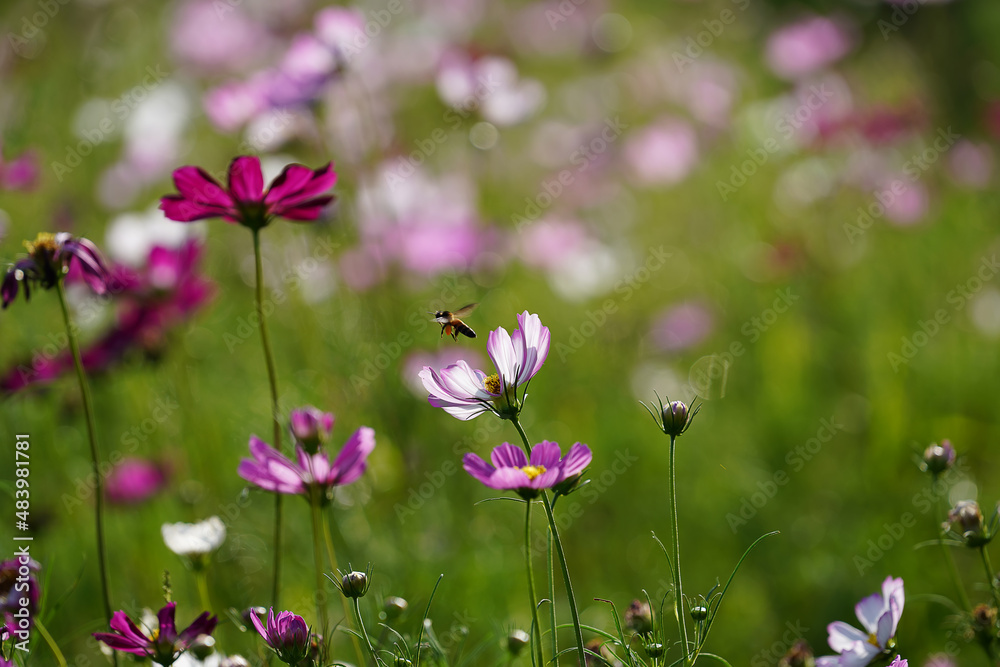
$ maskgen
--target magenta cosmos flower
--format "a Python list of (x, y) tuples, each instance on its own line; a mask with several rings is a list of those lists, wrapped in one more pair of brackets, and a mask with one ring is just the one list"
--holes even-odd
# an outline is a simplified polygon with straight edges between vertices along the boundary
[(321, 445), (328, 441), (331, 435), (335, 419), (333, 413), (326, 413), (312, 406), (307, 406), (290, 411), (290, 427), (296, 442), (300, 444), (310, 453), (315, 453)]
[(97, 247), (90, 240), (75, 237), (67, 232), (55, 233), (40, 233), (33, 242), (24, 241), (28, 256), (10, 267), (0, 286), (0, 295), (4, 309), (15, 299), (22, 283), (24, 287), (25, 300), (29, 300), (31, 287), (34, 283), (45, 289), (52, 288), (69, 273), (71, 266), (79, 270), (79, 275), (96, 294), (105, 294), (109, 271)]
[(264, 490), (285, 494), (310, 496), (313, 488), (323, 489), (325, 499), (333, 487), (350, 484), (361, 476), (367, 467), (366, 459), (375, 447), (374, 430), (368, 427), (360, 427), (348, 440), (332, 464), (324, 451), (320, 450), (310, 455), (300, 444), (296, 445), (297, 463), (293, 461), (255, 436), (251, 436), (249, 442), (250, 452), (253, 458), (242, 459), (237, 472), (242, 478)]
[(839, 654), (835, 656), (824, 656), (816, 659), (816, 667), (864, 667), (881, 654), (891, 655), (897, 627), (904, 605), (904, 587), (902, 578), (894, 578), (890, 576), (883, 582), (881, 593), (875, 593), (861, 600), (855, 607), (857, 617), (864, 629), (863, 631), (838, 620), (828, 626), (828, 642), (831, 648)]
[(577, 442), (570, 448), (565, 457), (561, 457), (560, 447), (556, 442), (543, 441), (531, 449), (530, 460), (522, 449), (508, 443), (504, 443), (495, 448), (491, 455), (492, 466), (475, 454), (469, 452), (463, 459), (463, 467), (469, 474), (488, 487), (499, 490), (513, 490), (526, 500), (537, 497), (542, 490), (552, 488), (568, 490), (592, 461), (592, 453), (586, 445)]
[(291, 665), (298, 665), (308, 654), (310, 647), (310, 631), (303, 618), (289, 611), (282, 611), (275, 617), (273, 608), (268, 610), (268, 614), (266, 628), (254, 611), (250, 615), (251, 621), (259, 633), (284, 663)]
[(323, 194), (335, 185), (337, 177), (330, 162), (315, 171), (297, 163), (287, 166), (265, 191), (259, 158), (252, 156), (239, 156), (231, 162), (228, 173), (228, 187), (224, 187), (201, 168), (192, 166), (182, 167), (174, 171), (173, 179), (179, 194), (162, 196), (160, 207), (171, 220), (186, 222), (217, 217), (257, 230), (266, 227), (275, 216), (298, 221), (313, 221), (335, 197)]
[(182, 632), (178, 633), (174, 624), (176, 602), (169, 602), (157, 613), (159, 629), (148, 633), (144, 632), (122, 611), (115, 612), (110, 623), (113, 633), (94, 633), (94, 637), (112, 649), (144, 657), (166, 667), (171, 666), (199, 635), (212, 633), (218, 621), (217, 617), (211, 616), (209, 612), (204, 612)]
[(489, 333), (487, 351), (498, 372), (490, 375), (471, 367), (464, 361), (460, 361), (437, 372), (426, 366), (418, 375), (430, 395), (428, 399), (431, 405), (442, 408), (457, 419), (468, 420), (490, 411), (504, 419), (517, 418), (525, 394), (518, 399), (517, 391), (520, 386), (524, 388), (544, 364), (549, 350), (550, 330), (542, 325), (538, 316), (525, 311), (517, 316), (519, 326), (511, 336), (501, 327)]

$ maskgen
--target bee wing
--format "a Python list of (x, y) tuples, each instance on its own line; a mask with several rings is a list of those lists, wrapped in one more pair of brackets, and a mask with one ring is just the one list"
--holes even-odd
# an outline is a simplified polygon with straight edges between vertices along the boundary
[(478, 305), (478, 302), (467, 305), (453, 312), (454, 316), (459, 318), (464, 317), (471, 313)]

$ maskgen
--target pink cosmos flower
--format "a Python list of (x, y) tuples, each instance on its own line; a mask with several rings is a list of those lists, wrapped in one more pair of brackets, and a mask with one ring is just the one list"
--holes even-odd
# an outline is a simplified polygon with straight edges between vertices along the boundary
[(293, 410), (290, 415), (290, 427), (295, 440), (311, 453), (315, 453), (319, 446), (327, 441), (331, 434), (335, 419), (333, 413), (326, 413), (312, 406), (305, 407)]
[(766, 48), (766, 57), (768, 64), (777, 75), (786, 79), (794, 79), (804, 76), (829, 65), (843, 57), (854, 47), (849, 27), (841, 21), (821, 16), (811, 16), (780, 28), (769, 37)]
[(37, 184), (39, 172), (38, 159), (34, 152), (29, 151), (10, 161), (4, 161), (0, 156), (0, 190), (33, 190)]
[(472, 368), (464, 361), (460, 361), (437, 372), (426, 366), (418, 375), (429, 393), (428, 400), (432, 406), (442, 408), (457, 419), (468, 420), (487, 412), (492, 412), (503, 419), (514, 418), (520, 412), (523, 395), (518, 399), (517, 391), (519, 387), (525, 388), (545, 362), (549, 350), (550, 330), (542, 325), (538, 316), (525, 311), (517, 316), (519, 326), (511, 336), (501, 327), (489, 333), (487, 351), (498, 372), (488, 376), (482, 371)]
[(560, 446), (556, 442), (544, 441), (531, 448), (530, 460), (522, 449), (505, 442), (494, 449), (491, 455), (492, 466), (475, 454), (469, 452), (463, 459), (463, 468), (472, 476), (490, 488), (500, 490), (513, 490), (526, 500), (536, 498), (542, 490), (555, 487), (564, 488), (573, 484), (592, 461), (592, 453), (586, 445), (577, 442), (570, 448), (565, 457), (561, 457)]
[(166, 486), (168, 477), (166, 468), (158, 463), (137, 458), (127, 458), (117, 465), (105, 481), (105, 491), (109, 502), (126, 505), (140, 503), (159, 493)]
[(40, 233), (34, 242), (24, 242), (29, 255), (9, 268), (0, 286), (0, 298), (4, 310), (16, 298), (20, 285), (24, 287), (25, 300), (29, 300), (31, 284), (36, 284), (45, 289), (50, 289), (72, 269), (80, 270), (80, 276), (96, 294), (102, 294), (106, 291), (109, 272), (104, 260), (96, 246), (88, 239), (75, 237), (67, 232), (55, 233)]
[(310, 649), (310, 631), (303, 618), (290, 611), (282, 611), (275, 617), (272, 607), (268, 612), (266, 628), (258, 617), (256, 613), (250, 612), (250, 618), (252, 623), (269, 647), (273, 649), (281, 661), (291, 665), (297, 665), (305, 658)]
[(259, 157), (253, 156), (239, 156), (231, 162), (228, 174), (228, 187), (224, 187), (201, 168), (190, 166), (182, 167), (174, 171), (173, 179), (179, 194), (162, 196), (160, 207), (169, 219), (185, 222), (217, 217), (257, 230), (269, 224), (274, 217), (282, 217), (296, 221), (310, 221), (318, 218), (323, 208), (334, 200), (332, 195), (322, 195), (336, 184), (337, 176), (330, 162), (315, 171), (297, 163), (287, 166), (265, 191)]
[[(23, 609), (27, 609), (28, 614), (27, 618), (30, 629), (38, 612), (40, 592), (37, 576), (41, 566), (30, 557), (20, 556), (0, 563), (0, 642), (6, 637), (25, 636), (16, 634), (20, 628), (15, 613), (23, 618)], [(23, 573), (22, 568), (27, 568), (27, 574)]]
[(169, 602), (157, 613), (159, 630), (148, 632), (142, 630), (122, 611), (115, 612), (110, 623), (113, 633), (94, 633), (94, 637), (112, 649), (144, 657), (166, 667), (172, 665), (182, 653), (188, 649), (195, 638), (200, 635), (212, 633), (218, 621), (217, 617), (211, 616), (209, 612), (204, 612), (182, 632), (177, 632), (174, 619), (176, 602)]
[(889, 650), (889, 640), (895, 636), (897, 627), (904, 605), (904, 594), (903, 579), (889, 576), (883, 581), (881, 593), (876, 593), (861, 600), (854, 608), (864, 630), (859, 630), (841, 621), (837, 621), (828, 625), (828, 641), (831, 648), (839, 654), (835, 656), (824, 656), (816, 659), (816, 667), (865, 667), (878, 655)]
[(367, 466), (366, 459), (375, 447), (374, 430), (368, 427), (361, 427), (352, 434), (332, 464), (327, 453), (320, 449), (314, 454), (309, 454), (300, 444), (296, 445), (297, 462), (293, 461), (254, 435), (250, 436), (249, 445), (252, 458), (243, 459), (238, 468), (238, 474), (244, 479), (262, 489), (277, 493), (310, 496), (313, 488), (318, 487), (324, 491), (324, 498), (328, 497), (333, 487), (350, 484), (363, 474)]

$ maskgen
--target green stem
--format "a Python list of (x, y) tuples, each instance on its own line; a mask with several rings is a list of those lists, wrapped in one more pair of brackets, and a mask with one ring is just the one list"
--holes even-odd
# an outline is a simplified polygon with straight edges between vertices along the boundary
[(688, 664), (689, 645), (683, 606), (683, 592), (679, 556), (680, 552), (676, 484), (675, 448), (676, 436), (671, 435), (669, 458), (670, 507), (672, 527), (672, 556), (675, 608), (684, 658), (684, 664)]
[(363, 622), (363, 619), (361, 614), (359, 598), (353, 598), (353, 606), (360, 633), (364, 638), (369, 652), (376, 667), (381, 664), (381, 662), (372, 646)]
[[(563, 575), (566, 592), (572, 616), (577, 643), (580, 665), (587, 664), (586, 655), (581, 623), (563, 546), (559, 535), (557, 526), (552, 511), (552, 507), (546, 492), (542, 491), (541, 496), (549, 524), (551, 534), (556, 547)], [(511, 420), (521, 438), (526, 451), (530, 453), (531, 447), (524, 431), (516, 417)]]
[(199, 569), (195, 574), (198, 591), (201, 604), (204, 610), (209, 611), (212, 609), (207, 583), (207, 578), (204, 569)]
[[(963, 607), (972, 615), (972, 607), (962, 583), (955, 563), (951, 552), (940, 536), (940, 528), (938, 528), (939, 533), (938, 542), (942, 550), (950, 577), (954, 585), (960, 601)], [(944, 496), (938, 495), (938, 507), (940, 515), (947, 515), (947, 508), (943, 502)], [(938, 475), (934, 474), (933, 478), (931, 491), (935, 490), (933, 486), (938, 480)]]
[(39, 618), (35, 618), (34, 621), (35, 627), (39, 632), (52, 651), (60, 667), (67, 667), (67, 663), (64, 656), (53, 638)]
[(95, 518), (96, 536), (103, 606), (109, 623), (112, 617), (109, 589), (103, 518), (104, 508), (104, 485), (100, 467), (100, 454), (97, 439), (91, 394), (84, 369), (74, 328), (71, 321), (61, 280), (55, 280), (55, 286), (64, 322), (82, 397), (90, 449), (92, 468), (95, 479)]
[(542, 644), (541, 629), (538, 618), (531, 553), (531, 535), (530, 531), (531, 515), (531, 501), (525, 501), (526, 508), (525, 521), (525, 560), (529, 598), (532, 621), (531, 640), (535, 650), (537, 667), (544, 667), (545, 663), (542, 653)]
[[(273, 447), (281, 452), (281, 425), (276, 372), (263, 307), (263, 273), (259, 229), (252, 230), (255, 264), (255, 305), (269, 382), (273, 425)], [(282, 494), (275, 494), (275, 505), (273, 535), (273, 554), (272, 607), (278, 608), (280, 587), (282, 530)]]
[(558, 638), (557, 635), (557, 622), (555, 604), (555, 575), (554, 548), (551, 532), (547, 537), (547, 564), (549, 587), (549, 602), (552, 654), (554, 657), (554, 664), (558, 667), (559, 663)]
[[(327, 521), (323, 521), (323, 529), (328, 561), (332, 571), (337, 572), (339, 568), (336, 555)], [(351, 634), (352, 640), (359, 666), (364, 663), (364, 659), (360, 643), (357, 636)], [(350, 607), (346, 597), (342, 595), (341, 596), (345, 620), (350, 614)]]
[(985, 544), (979, 548), (986, 572), (990, 589), (993, 595), (995, 605), (1000, 609), (1000, 591), (997, 587), (996, 578), (992, 568), (989, 556)]
[(320, 487), (312, 485), (310, 503), (311, 507), (313, 536), (313, 554), (314, 558), (316, 587), (315, 591), (318, 623), (320, 628), (319, 633), (325, 637), (329, 638), (324, 586), (321, 538), (322, 529)]

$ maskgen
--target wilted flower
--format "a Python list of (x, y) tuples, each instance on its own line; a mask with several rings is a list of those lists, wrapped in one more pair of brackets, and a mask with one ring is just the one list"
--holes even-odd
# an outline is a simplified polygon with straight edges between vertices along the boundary
[(24, 242), (28, 257), (17, 262), (9, 269), (0, 286), (0, 296), (4, 310), (16, 298), (20, 284), (24, 286), (25, 300), (29, 300), (31, 286), (36, 285), (46, 289), (52, 288), (69, 273), (71, 267), (77, 267), (82, 278), (96, 294), (103, 294), (106, 290), (109, 273), (103, 258), (95, 245), (85, 238), (77, 238), (66, 232), (56, 233), (40, 233), (33, 242)]
[(163, 524), (161, 528), (161, 534), (166, 545), (173, 553), (190, 558), (197, 568), (202, 565), (205, 558), (219, 548), (225, 539), (226, 535), (226, 526), (219, 517), (215, 516), (194, 524), (180, 522), (171, 524)]
[(333, 413), (326, 413), (311, 405), (291, 411), (290, 417), (290, 428), (297, 443), (301, 444), (308, 453), (315, 454), (319, 447), (329, 439), (333, 428), (334, 418)]
[(949, 440), (945, 439), (940, 444), (932, 443), (925, 451), (923, 457), (923, 465), (925, 470), (935, 475), (939, 474), (949, 469), (954, 463), (956, 459), (956, 453)]
[(275, 619), (273, 608), (268, 611), (266, 628), (255, 613), (251, 613), (250, 618), (254, 626), (267, 643), (275, 652), (280, 660), (289, 665), (298, 665), (310, 651), (310, 631), (303, 618), (289, 611), (281, 611)]
[(463, 467), (469, 474), (488, 487), (499, 490), (513, 490), (526, 500), (536, 498), (542, 490), (554, 487), (583, 473), (592, 460), (591, 449), (580, 443), (574, 444), (562, 459), (559, 443), (543, 441), (531, 449), (530, 461), (522, 449), (505, 442), (494, 449), (491, 455), (492, 466), (475, 454), (467, 453), (463, 459)]
[(250, 437), (249, 445), (252, 458), (242, 460), (237, 472), (242, 478), (263, 489), (277, 493), (310, 496), (312, 489), (316, 486), (323, 491), (322, 498), (327, 499), (333, 487), (350, 484), (361, 476), (367, 467), (366, 459), (375, 447), (374, 429), (360, 426), (348, 440), (332, 464), (327, 453), (321, 450), (313, 454), (307, 453), (300, 445), (296, 445), (297, 463), (255, 436)]
[(501, 327), (489, 333), (487, 351), (498, 372), (488, 376), (482, 371), (473, 369), (464, 361), (460, 361), (437, 372), (426, 366), (418, 375), (430, 394), (428, 400), (432, 406), (442, 408), (457, 419), (468, 420), (490, 411), (504, 419), (514, 418), (519, 414), (523, 401), (523, 393), (519, 400), (517, 390), (525, 387), (544, 364), (549, 350), (550, 330), (542, 325), (538, 316), (525, 311), (517, 316), (519, 326), (511, 336)]
[(808, 642), (803, 639), (799, 639), (785, 654), (778, 662), (778, 667), (815, 667), (815, 661), (812, 650)]
[(110, 622), (113, 633), (93, 633), (95, 638), (115, 650), (129, 653), (147, 658), (165, 667), (172, 665), (181, 654), (188, 649), (199, 635), (211, 634), (219, 620), (208, 612), (204, 612), (184, 630), (178, 633), (174, 622), (176, 602), (169, 602), (157, 613), (158, 629), (144, 632), (122, 611), (115, 612)]
[(179, 194), (162, 196), (160, 207), (170, 219), (185, 222), (217, 217), (257, 230), (267, 226), (275, 216), (297, 221), (313, 221), (335, 197), (323, 194), (335, 185), (337, 178), (331, 162), (315, 171), (297, 163), (287, 166), (265, 191), (259, 157), (251, 156), (239, 156), (231, 162), (228, 175), (228, 187), (224, 187), (201, 168), (190, 166), (182, 167), (174, 171), (174, 182)]
[(864, 667), (880, 654), (890, 652), (895, 643), (894, 639), (898, 623), (904, 606), (904, 594), (903, 579), (889, 576), (883, 581), (881, 593), (876, 593), (861, 600), (855, 607), (857, 617), (865, 631), (861, 631), (841, 621), (832, 622), (828, 627), (830, 647), (840, 655), (824, 656), (816, 659), (816, 667)]
[[(40, 594), (38, 582), (35, 574), (41, 569), (37, 562), (27, 557), (20, 557), (0, 562), (0, 610), (4, 624), (0, 629), (0, 641), (6, 636), (18, 636), (24, 639), (26, 635), (16, 633), (30, 628), (37, 613)], [(22, 611), (25, 607), (21, 602), (22, 598), (27, 600), (27, 628), (19, 628), (14, 613)], [(19, 584), (26, 584), (27, 588), (23, 589)]]

